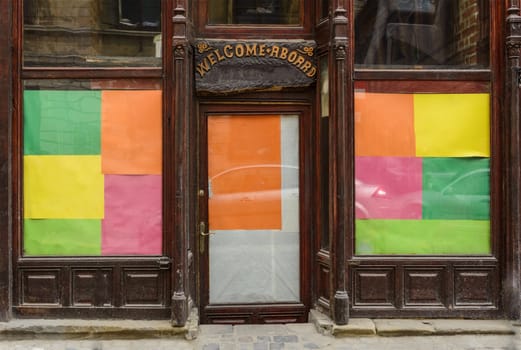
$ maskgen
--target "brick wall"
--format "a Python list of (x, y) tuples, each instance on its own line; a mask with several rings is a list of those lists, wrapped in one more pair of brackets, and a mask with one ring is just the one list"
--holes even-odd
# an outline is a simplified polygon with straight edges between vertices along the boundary
[(478, 64), (478, 42), (480, 38), (480, 28), (479, 7), (478, 0), (459, 0), (458, 7), (458, 18), (456, 28), (456, 49), (457, 57), (456, 61), (461, 64), (470, 65)]

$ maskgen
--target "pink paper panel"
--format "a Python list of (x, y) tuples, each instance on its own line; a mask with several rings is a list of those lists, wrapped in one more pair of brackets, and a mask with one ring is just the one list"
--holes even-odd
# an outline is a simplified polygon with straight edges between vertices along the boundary
[(137, 176), (113, 175), (105, 175), (105, 218), (102, 223), (102, 255), (160, 255), (162, 251), (162, 177), (157, 175)]
[(391, 94), (375, 93), (355, 92), (355, 154), (358, 156), (415, 156), (414, 116), (413, 115), (414, 110), (412, 94)]
[(411, 157), (355, 157), (355, 166), (356, 218), (361, 219), (422, 219), (422, 159)]

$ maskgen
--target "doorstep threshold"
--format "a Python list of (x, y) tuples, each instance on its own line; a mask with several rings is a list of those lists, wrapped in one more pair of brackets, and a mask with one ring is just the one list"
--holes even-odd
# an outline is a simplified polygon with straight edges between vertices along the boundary
[(7, 340), (42, 339), (134, 339), (161, 338), (179, 338), (194, 339), (198, 333), (198, 320), (197, 313), (194, 309), (184, 327), (174, 327), (169, 320), (138, 320), (116, 319), (15, 319), (4, 323), (0, 322), (0, 339)]
[(380, 336), (385, 337), (408, 336), (430, 336), (465, 335), (508, 335), (515, 334), (514, 322), (507, 320), (448, 319), (379, 319), (357, 318), (350, 318), (347, 325), (337, 325), (326, 315), (316, 310), (310, 310), (310, 322), (314, 324), (319, 333), (340, 337), (357, 336)]

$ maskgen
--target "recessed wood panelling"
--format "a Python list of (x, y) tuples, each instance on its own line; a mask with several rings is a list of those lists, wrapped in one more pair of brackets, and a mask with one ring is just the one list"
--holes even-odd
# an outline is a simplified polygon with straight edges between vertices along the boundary
[(445, 292), (446, 286), (445, 279), (446, 275), (443, 267), (438, 268), (421, 269), (409, 268), (405, 268), (404, 273), (404, 307), (413, 306), (433, 306), (444, 307), (445, 299)]
[(318, 284), (319, 298), (326, 299), (324, 300), (329, 300), (330, 296), (330, 269), (328, 266), (320, 264), (319, 267), (319, 279)]
[(72, 302), (74, 306), (108, 306), (112, 305), (112, 271), (108, 269), (98, 270), (82, 270), (73, 270), (72, 283)]
[(21, 304), (57, 305), (61, 305), (60, 288), (59, 289), (60, 281), (60, 270), (21, 270), (21, 279), (23, 283), (22, 290)]
[(168, 277), (170, 270), (159, 265), (157, 257), (147, 258), (136, 261), (132, 266), (128, 261), (117, 259), (108, 259), (99, 263), (89, 258), (80, 259), (73, 264), (68, 261), (55, 262), (50, 259), (28, 259), (18, 263), (26, 266), (15, 276), (20, 289), (19, 296), (13, 307), (14, 314), (24, 317), (72, 317), (95, 318), (144, 318), (163, 319), (170, 316), (170, 299), (168, 291), (170, 287)]
[(163, 288), (160, 277), (159, 271), (155, 270), (124, 270), (124, 285), (123, 289), (124, 295), (124, 305), (161, 305), (163, 302)]
[(377, 306), (394, 307), (395, 301), (394, 277), (395, 273), (393, 268), (357, 268), (354, 272), (354, 305), (359, 306)]
[(460, 306), (464, 307), (473, 306), (492, 306), (496, 305), (495, 276), (496, 272), (494, 268), (456, 267), (454, 274), (455, 300), (455, 306)]
[(349, 274), (352, 278), (352, 298), (351, 317), (469, 317), (497, 317), (500, 311), (499, 306), (499, 282), (497, 262), (492, 258), (475, 258), (472, 264), (461, 265), (461, 259), (431, 261), (409, 258), (402, 260), (382, 259), (383, 266), (369, 259), (356, 261)]

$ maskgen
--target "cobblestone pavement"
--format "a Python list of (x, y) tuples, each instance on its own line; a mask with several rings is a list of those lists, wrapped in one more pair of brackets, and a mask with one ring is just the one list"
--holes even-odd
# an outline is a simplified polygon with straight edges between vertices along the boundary
[(317, 349), (346, 350), (496, 350), (521, 350), (521, 343), (519, 335), (480, 335), (434, 336), (387, 337), (373, 336), (337, 338), (318, 334), (311, 324), (295, 324), (297, 325), (233, 326), (216, 326), (206, 325), (201, 327), (201, 332), (197, 340), (171, 339), (119, 340), (46, 340), (0, 341), (0, 350), (175, 350), (186, 350), (190, 349), (205, 350), (298, 350)]

